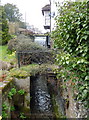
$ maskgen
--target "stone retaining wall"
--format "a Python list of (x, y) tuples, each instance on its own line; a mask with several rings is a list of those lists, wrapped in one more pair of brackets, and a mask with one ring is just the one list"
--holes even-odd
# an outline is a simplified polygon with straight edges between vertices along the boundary
[[(0, 91), (1, 89), (0, 93), (1, 93), (1, 90), (3, 94), (0, 94), (0, 101), (0, 106), (3, 106), (4, 103), (5, 105), (9, 108), (3, 111), (7, 114), (8, 114), (8, 117), (7, 118), (11, 119), (12, 117), (12, 113), (10, 109), (11, 109), (11, 106), (15, 106), (19, 108), (19, 113), (22, 112), (25, 114), (29, 113), (30, 113), (30, 77), (28, 77), (24, 79), (20, 79), (14, 78), (13, 80), (9, 81), (2, 82), (2, 85), (0, 85)], [(11, 99), (8, 98), (8, 94), (12, 88), (14, 88), (15, 86), (16, 90), (18, 90), (22, 89), (26, 92), (25, 93), (24, 95), (21, 95), (17, 93), (11, 97), (13, 98)], [(2, 114), (3, 109), (0, 107), (0, 114), (2, 117), (3, 112)], [(13, 113), (16, 114), (16, 111)], [(16, 115), (13, 117), (17, 117)], [(25, 113), (24, 112), (25, 110)]]

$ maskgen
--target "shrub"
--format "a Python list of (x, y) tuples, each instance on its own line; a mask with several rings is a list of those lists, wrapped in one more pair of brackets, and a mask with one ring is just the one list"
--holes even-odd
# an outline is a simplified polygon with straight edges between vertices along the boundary
[(11, 39), (8, 43), (8, 49), (11, 51), (16, 51), (16, 46), (18, 43), (18, 42), (16, 38), (15, 39)]
[(37, 43), (31, 41), (33, 40), (28, 37), (24, 35), (19, 35), (17, 38), (13, 39), (8, 42), (8, 49), (12, 51), (16, 50), (17, 53), (20, 52), (23, 54), (20, 54), (20, 58), (21, 62), (20, 60), (21, 64), (27, 65), (25, 64), (35, 63), (40, 63), (38, 62), (43, 63), (49, 62), (54, 60), (52, 58), (53, 54), (51, 50), (50, 52), (47, 48), (40, 45)]
[[(17, 46), (16, 44), (16, 50), (17, 52), (21, 52), (23, 54), (20, 54), (20, 56), (21, 64), (25, 64), (24, 65), (32, 63), (39, 63), (39, 62), (43, 63), (51, 60), (52, 56), (51, 58), (52, 55), (51, 52), (48, 52), (47, 48), (46, 48), (42, 46), (37, 43), (33, 42), (30, 41), (32, 40), (26, 39), (22, 39), (20, 40), (19, 41)], [(25, 52), (27, 53), (24, 53)]]
[(13, 37), (8, 43), (8, 49), (11, 51), (16, 51), (19, 47), (19, 46), (25, 42), (26, 43), (27, 41), (27, 44), (32, 41), (30, 38), (22, 34), (16, 37)]
[[(6, 14), (4, 10), (3, 6), (0, 6), (0, 16), (3, 16), (1, 17), (0, 18), (0, 26), (1, 24), (0, 29), (2, 29), (2, 31), (0, 31), (0, 45), (4, 45), (7, 44), (7, 43), (10, 39), (11, 37), (9, 33), (9, 29), (8, 24), (6, 18)], [(1, 28), (1, 26), (2, 26), (2, 27)]]
[(32, 42), (31, 42), (27, 39), (23, 40), (21, 40), (21, 43), (20, 41), (16, 47), (16, 50), (19, 52), (32, 51), (34, 51), (39, 50), (37, 51), (42, 51), (46, 50), (46, 48), (39, 45), (39, 44)]

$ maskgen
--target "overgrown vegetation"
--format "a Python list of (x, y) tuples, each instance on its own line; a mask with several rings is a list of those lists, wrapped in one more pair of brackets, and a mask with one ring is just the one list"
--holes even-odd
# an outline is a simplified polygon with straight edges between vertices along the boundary
[(12, 98), (16, 93), (16, 91), (17, 93), (16, 88), (12, 88), (8, 94), (8, 98), (11, 99), (12, 99)]
[(11, 88), (11, 89), (8, 94), (8, 98), (11, 99), (12, 99), (15, 94), (24, 95), (25, 94), (25, 90), (21, 89), (17, 91), (17, 89), (15, 88)]
[(17, 37), (17, 38), (10, 40), (8, 44), (8, 49), (12, 51), (14, 51), (14, 50), (18, 52), (22, 52), (31, 51), (36, 51), (37, 50), (42, 51), (46, 50), (46, 48), (41, 46), (38, 44), (32, 41), (34, 40), (29, 37), (24, 35), (20, 35), (18, 36)]
[(8, 48), (7, 45), (3, 45), (5, 46), (0, 46), (0, 52), (3, 54), (0, 54), (0, 60), (8, 62), (11, 62), (12, 64), (16, 63), (16, 61), (15, 52), (10, 53), (12, 52), (7, 50), (9, 49)]
[(3, 103), (2, 106), (2, 117), (3, 119), (8, 117), (7, 111), (8, 107), (6, 103)]
[(4, 10), (3, 6), (0, 6), (0, 31), (1, 29), (0, 34), (0, 45), (4, 45), (7, 44), (8, 40), (9, 41), (11, 37), (9, 33), (9, 29), (6, 18), (6, 14)]
[(16, 51), (17, 53), (22, 53), (20, 54), (19, 54), (20, 62), (22, 65), (25, 65), (33, 63), (42, 63), (40, 64), (44, 63), (48, 63), (47, 62), (51, 63), (51, 62), (53, 63), (54, 62), (53, 58), (53, 54), (54, 54), (52, 50), (48, 50), (47, 48), (42, 46), (35, 42), (32, 41), (34, 40), (24, 35), (21, 35), (17, 37), (18, 38), (13, 39), (8, 42), (8, 49), (11, 51)]
[[(22, 34), (18, 36), (13, 39), (11, 39), (8, 43), (8, 49), (11, 51), (26, 51), (30, 49), (29, 44), (31, 46), (32, 39), (29, 38), (31, 37), (26, 36)], [(20, 48), (19, 49), (19, 47), (20, 47)]]
[(25, 66), (18, 68), (14, 68), (10, 70), (9, 76), (12, 77), (21, 78), (25, 78), (29, 76), (33, 76), (39, 73), (41, 74), (42, 73), (46, 73), (49, 68), (53, 70), (56, 69), (57, 66), (53, 65), (55, 64), (49, 65), (51, 64), (44, 64), (40, 65), (36, 64), (33, 64)]
[[(7, 102), (3, 102), (2, 107), (2, 118), (5, 119), (9, 119), (9, 117), (10, 117), (8, 113), (8, 109), (12, 112), (17, 112), (17, 110), (14, 105), (12, 101), (12, 103), (10, 107)], [(8, 94), (9, 101), (10, 100), (12, 100), (15, 95), (18, 94), (21, 96), (25, 94), (25, 90), (24, 89), (20, 89), (18, 90), (14, 87), (12, 88), (11, 88)], [(19, 112), (18, 117), (21, 118), (20, 115), (21, 117), (21, 112), (20, 114)], [(24, 114), (23, 112), (22, 116), (22, 118)]]
[(74, 95), (76, 99), (82, 101), (85, 106), (85, 107), (89, 108), (89, 2), (64, 2), (59, 8), (58, 10), (59, 12), (58, 16), (56, 18), (56, 25), (57, 25), (56, 29), (53, 33), (52, 36), (54, 39), (54, 46), (59, 49), (59, 54), (57, 54), (56, 59), (57, 65), (61, 66), (59, 70), (57, 70), (58, 76), (60, 79), (61, 77), (64, 82), (68, 82), (74, 89)]

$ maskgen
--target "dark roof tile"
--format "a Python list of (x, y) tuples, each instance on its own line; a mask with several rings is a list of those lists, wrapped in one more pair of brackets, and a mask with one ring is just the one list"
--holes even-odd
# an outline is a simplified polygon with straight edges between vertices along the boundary
[(50, 11), (50, 4), (45, 5), (42, 9), (42, 13), (44, 16), (44, 11)]

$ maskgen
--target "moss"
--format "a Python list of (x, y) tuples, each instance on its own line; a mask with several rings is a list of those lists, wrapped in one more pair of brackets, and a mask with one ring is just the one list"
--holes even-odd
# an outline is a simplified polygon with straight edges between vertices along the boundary
[(57, 66), (54, 64), (50, 65), (52, 64), (40, 64), (42, 65), (34, 64), (29, 64), (31, 65), (24, 66), (20, 68), (20, 70), (24, 70), (29, 74), (32, 76), (33, 76), (39, 73), (41, 74), (42, 73), (46, 73), (48, 68), (49, 68), (54, 71), (54, 68), (55, 70)]
[(9, 76), (12, 77), (21, 78), (25, 78), (29, 76), (33, 76), (39, 73), (41, 74), (42, 73), (46, 73), (48, 68), (51, 68), (53, 70), (55, 67), (55, 65), (45, 64), (40, 65), (36, 64), (32, 64), (30, 65), (24, 66), (20, 68), (14, 68), (10, 70)]
[(25, 78), (31, 75), (27, 73), (27, 71), (16, 68), (12, 68), (14, 69), (10, 70), (10, 76), (12, 77), (21, 78)]
[(26, 115), (28, 113), (29, 115), (30, 111), (30, 106), (29, 108), (25, 107), (23, 107), (22, 110)]
[(56, 96), (52, 95), (52, 99), (53, 109), (54, 115), (56, 119), (63, 118), (64, 118), (66, 117), (62, 115), (61, 111), (58, 110), (60, 109), (55, 99), (55, 97)]

